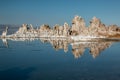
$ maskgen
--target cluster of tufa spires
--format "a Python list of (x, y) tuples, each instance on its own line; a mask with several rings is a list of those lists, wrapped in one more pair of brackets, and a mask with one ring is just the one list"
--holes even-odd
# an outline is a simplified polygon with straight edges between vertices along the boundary
[(107, 26), (100, 21), (101, 20), (95, 17), (94, 16), (90, 22), (90, 25), (87, 27), (86, 28), (85, 22), (83, 18), (78, 16), (75, 16), (72, 21), (72, 26), (69, 25), (65, 22), (63, 26), (59, 26), (57, 23), (54, 27), (51, 28), (49, 25), (45, 25), (45, 24), (41, 26), (40, 27), (35, 29), (30, 23), (30, 25), (26, 24), (24, 24), (20, 27), (18, 31), (17, 30), (14, 34), (8, 35), (7, 34), (7, 29), (9, 28), (6, 28), (6, 31), (3, 32), (1, 36), (1, 38), (8, 38), (6, 37), (13, 38), (29, 38), (27, 37), (31, 38), (46, 37), (61, 37), (73, 39), (74, 40), (81, 39), (85, 38), (83, 39), (100, 38), (111, 38), (115, 37), (115, 38), (120, 36), (120, 27), (116, 26), (118, 25), (113, 25)]

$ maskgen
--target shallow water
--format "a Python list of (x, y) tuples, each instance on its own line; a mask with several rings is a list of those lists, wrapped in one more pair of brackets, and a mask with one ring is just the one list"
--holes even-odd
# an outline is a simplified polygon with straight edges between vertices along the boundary
[(120, 42), (107, 41), (103, 42), (80, 42), (70, 43), (65, 40), (61, 40), (55, 41), (56, 40), (50, 41), (40, 39), (36, 39), (32, 41), (28, 40), (23, 41), (19, 40), (20, 41), (8, 40), (0, 40), (0, 80), (119, 80), (120, 78)]

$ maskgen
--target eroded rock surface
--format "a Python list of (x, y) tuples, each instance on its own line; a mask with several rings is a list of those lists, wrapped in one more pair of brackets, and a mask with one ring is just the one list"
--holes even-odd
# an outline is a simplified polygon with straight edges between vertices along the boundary
[(53, 28), (46, 24), (43, 25), (38, 28), (37, 29), (32, 26), (32, 24), (28, 25), (29, 24), (24, 24), (19, 28), (20, 29), (13, 34), (11, 35), (4, 34), (6, 35), (3, 34), (7, 32), (7, 30), (3, 31), (3, 33), (1, 37), (15, 37), (13, 38), (18, 37), (66, 37), (75, 36), (79, 36), (79, 38), (88, 38), (86, 37), (93, 38), (104, 38), (102, 37), (107, 38), (116, 37), (120, 37), (120, 29), (117, 25), (113, 25), (107, 26), (101, 22), (101, 20), (95, 17), (94, 16), (90, 22), (90, 25), (87, 27), (86, 28), (85, 22), (83, 18), (78, 16), (75, 16), (72, 21), (72, 25), (71, 27), (65, 22), (63, 26), (58, 24), (56, 24)]

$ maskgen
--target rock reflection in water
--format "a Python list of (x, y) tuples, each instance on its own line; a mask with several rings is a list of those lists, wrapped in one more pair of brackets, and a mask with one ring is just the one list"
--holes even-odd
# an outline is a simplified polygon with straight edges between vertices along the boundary
[[(68, 39), (64, 39), (54, 38), (55, 39), (51, 38), (53, 39), (49, 38), (16, 38), (12, 39), (14, 38), (9, 38), (9, 40), (16, 41), (34, 41), (35, 39), (39, 40), (44, 43), (46, 43), (46, 42), (51, 44), (55, 50), (58, 50), (63, 49), (65, 53), (66, 51), (67, 53), (69, 44), (72, 46), (72, 50), (71, 50), (75, 58), (77, 58), (81, 57), (84, 53), (85, 49), (88, 48), (89, 49), (89, 53), (91, 54), (93, 58), (97, 58), (95, 57), (99, 56), (100, 53), (111, 46), (112, 45), (114, 41), (104, 41), (106, 40), (102, 41), (103, 40), (99, 41), (96, 41), (92, 42), (94, 41), (79, 42), (72, 42)], [(8, 42), (7, 41), (8, 39), (3, 38), (2, 40), (5, 46), (8, 47)]]
[(73, 42), (72, 47), (72, 51), (74, 55), (75, 58), (78, 58), (83, 55), (86, 48), (90, 48), (89, 49), (90, 54), (94, 57), (92, 58), (96, 58), (101, 52), (102, 51), (103, 51), (108, 48), (108, 47), (112, 45), (113, 42), (111, 42), (105, 41), (107, 42), (102, 41), (100, 42), (81, 42), (77, 44), (74, 44)]
[(86, 48), (87, 48), (91, 49), (89, 50), (90, 54), (94, 57), (92, 58), (96, 58), (101, 52), (102, 51), (103, 51), (108, 48), (108, 47), (112, 45), (113, 41), (105, 41), (91, 42), (69, 42), (71, 41), (64, 39), (66, 40), (58, 40), (60, 39), (56, 40), (52, 40), (43, 38), (43, 41), (46, 41), (46, 39), (48, 43), (49, 41), (55, 50), (64, 49), (64, 52), (67, 52), (68, 50), (68, 45), (71, 44), (72, 48), (72, 52), (75, 58), (78, 58), (83, 55)]

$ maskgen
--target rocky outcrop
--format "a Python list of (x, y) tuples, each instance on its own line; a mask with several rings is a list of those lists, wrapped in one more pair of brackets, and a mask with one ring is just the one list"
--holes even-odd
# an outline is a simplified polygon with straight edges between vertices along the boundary
[(63, 31), (63, 36), (69, 36), (69, 29), (70, 29), (69, 25), (65, 22), (63, 28), (64, 28)]
[(85, 28), (86, 30), (84, 19), (81, 17), (77, 16), (76, 15), (72, 21), (72, 29), (71, 30), (73, 35), (82, 35), (80, 34), (84, 33)]
[(4, 38), (7, 36), (8, 27), (6, 27), (5, 32), (4, 30), (1, 37)]
[[(85, 22), (83, 18), (78, 16), (75, 16), (72, 21), (72, 27), (71, 27), (65, 22), (63, 26), (57, 24), (52, 28), (48, 25), (45, 24), (39, 27), (41, 28), (37, 29), (39, 28), (35, 29), (32, 25), (33, 24), (27, 25), (29, 24), (23, 24), (16, 33), (13, 34), (6, 37), (71, 37), (71, 39), (75, 40), (73, 39), (75, 38), (76, 40), (78, 36), (80, 38), (78, 39), (85, 38), (102, 38), (117, 37), (115, 36), (120, 37), (120, 29), (117, 25), (113, 25), (107, 26), (101, 22), (101, 20), (95, 17), (94, 16), (90, 22), (90, 25), (87, 27), (86, 28)], [(3, 31), (3, 34), (1, 35), (6, 35)], [(74, 36), (76, 36), (76, 37), (72, 37)]]
[(107, 30), (107, 26), (106, 28), (105, 24), (104, 24), (100, 21), (101, 20), (95, 17), (94, 16), (90, 22), (89, 31), (89, 35), (94, 36), (99, 36), (97, 37), (102, 36), (107, 36), (107, 32), (108, 34)]
[(39, 30), (41, 32), (49, 32), (51, 28), (49, 27), (51, 26), (45, 24), (41, 26)]
[(108, 34), (110, 37), (114, 36), (112, 37), (116, 37), (120, 35), (120, 28), (116, 25), (109, 25), (108, 28)]
[(64, 35), (64, 27), (63, 26), (59, 26), (59, 35)]
[(53, 28), (53, 35), (58, 36), (59, 34), (59, 27), (60, 27), (57, 23)]
[(26, 24), (22, 24), (22, 25), (16, 33), (22, 33), (22, 34), (27, 32), (28, 28), (28, 25)]

